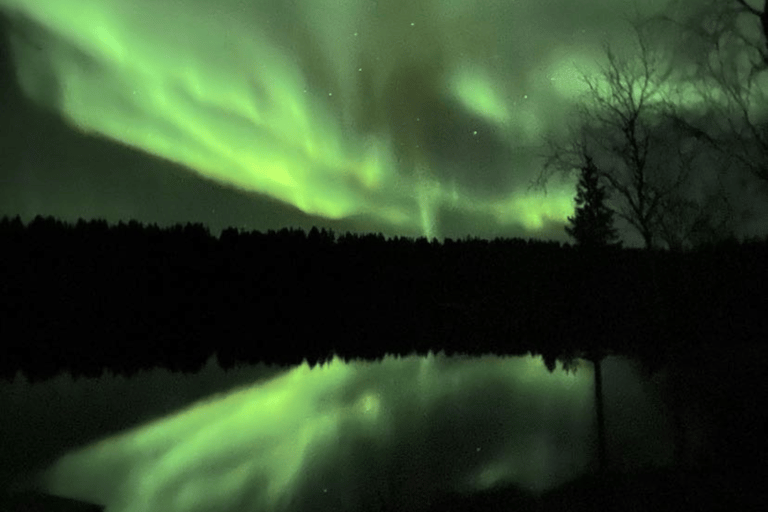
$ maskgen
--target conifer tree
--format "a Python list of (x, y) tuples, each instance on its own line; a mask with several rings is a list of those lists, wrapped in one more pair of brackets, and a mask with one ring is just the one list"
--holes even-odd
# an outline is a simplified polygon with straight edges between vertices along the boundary
[[(599, 172), (591, 156), (585, 153), (577, 188), (575, 216), (567, 218), (571, 225), (565, 227), (566, 232), (575, 239), (577, 246), (589, 249), (595, 249), (615, 245), (620, 245), (617, 232), (613, 226), (613, 211), (606, 205), (607, 195), (605, 188), (600, 185)], [(608, 466), (605, 428), (601, 364), (605, 355), (601, 349), (590, 351), (583, 356), (594, 364), (594, 386), (597, 438), (598, 472), (604, 473)]]
[(585, 164), (582, 168), (577, 188), (575, 216), (567, 218), (571, 225), (565, 227), (566, 232), (575, 240), (577, 245), (587, 248), (603, 247), (613, 245), (618, 245), (618, 235), (613, 225), (613, 212), (605, 203), (607, 199), (607, 193), (604, 186), (600, 186), (598, 170), (591, 156), (586, 155)]

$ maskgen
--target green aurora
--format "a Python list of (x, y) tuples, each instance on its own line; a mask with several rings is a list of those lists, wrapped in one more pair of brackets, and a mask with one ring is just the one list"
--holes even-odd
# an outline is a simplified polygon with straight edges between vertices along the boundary
[[(564, 239), (563, 224), (573, 210), (573, 183), (551, 184), (546, 195), (527, 188), (540, 163), (536, 156), (540, 136), (561, 124), (563, 115), (584, 90), (577, 73), (593, 70), (604, 40), (626, 41), (627, 29), (620, 22), (634, 7), (648, 13), (663, 7), (664, 1), (297, 0), (293, 1), (179, 0), (0, 0), (10, 46), (11, 85), (46, 117), (19, 100), (8, 105), (0, 124), (0, 214), (52, 214), (70, 220), (81, 217), (165, 223), (201, 221), (215, 229), (233, 225), (260, 229), (318, 225), (413, 236), (526, 236)], [(242, 380), (239, 389), (188, 401), (184, 391), (195, 378), (166, 378), (140, 406), (122, 406), (131, 394), (141, 392), (142, 380), (104, 379), (75, 383), (65, 378), (33, 387), (18, 383), (3, 388), (0, 397), (19, 421), (6, 418), (3, 433), (20, 448), (122, 414), (131, 427), (78, 447), (63, 443), (43, 479), (49, 491), (110, 505), (109, 512), (213, 510), (238, 510), (247, 503), (266, 511), (359, 509), (381, 500), (425, 499), (443, 490), (475, 490), (509, 482), (540, 491), (581, 473), (592, 461), (592, 374), (588, 364), (575, 374), (548, 373), (539, 359), (461, 361), (442, 358), (410, 358), (373, 365), (332, 363), (320, 369), (295, 368), (267, 380)], [(620, 446), (627, 460), (664, 463), (671, 454), (670, 436), (657, 411), (651, 415), (637, 376), (624, 366), (606, 367), (607, 415), (614, 449)]]
[[(292, 206), (317, 223), (363, 218), (390, 234), (445, 236), (488, 233), (535, 236), (549, 229), (562, 239), (562, 225), (573, 210), (573, 182), (553, 183), (546, 194), (528, 189), (542, 134), (556, 125), (584, 87), (578, 73), (594, 69), (602, 41), (627, 37), (621, 19), (636, 2), (564, 2), (557, 6), (535, 2), (313, 0), (292, 2), (105, 0), (0, 0), (0, 10), (9, 18), (10, 51), (19, 89), (35, 104), (56, 113), (81, 134), (102, 137), (176, 164), (216, 183)], [(108, 201), (86, 197), (89, 184), (105, 178), (76, 178), (82, 186), (46, 195), (47, 205), (26, 176), (8, 180), (22, 182), (9, 201), (25, 212), (64, 209), (64, 217), (136, 217), (155, 222), (145, 207), (114, 214)], [(194, 213), (176, 221), (198, 220), (223, 228), (204, 196)], [(146, 183), (141, 190), (119, 192), (151, 201)], [(665, 4), (657, 0), (636, 7), (651, 12)], [(165, 196), (165, 215), (181, 199)], [(233, 223), (260, 226), (253, 218)], [(281, 228), (296, 217), (267, 226)]]

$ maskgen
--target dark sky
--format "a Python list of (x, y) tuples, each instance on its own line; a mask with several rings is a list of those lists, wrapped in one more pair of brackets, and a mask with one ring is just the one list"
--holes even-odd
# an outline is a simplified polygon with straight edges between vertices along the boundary
[[(541, 136), (562, 124), (566, 113), (583, 91), (577, 72), (594, 70), (605, 40), (621, 47), (633, 35), (625, 19), (660, 12), (665, 0), (538, 1), (392, 0), (254, 0), (183, 0), (164, 2), (147, 0), (0, 0), (3, 28), (0, 140), (0, 214), (21, 215), (51, 214), (64, 219), (105, 218), (112, 222), (134, 218), (148, 223), (203, 222), (216, 234), (227, 225), (263, 230), (318, 225), (341, 231), (381, 231), (389, 235), (456, 237), (528, 236), (566, 240), (562, 225), (573, 210), (573, 183), (553, 182), (545, 194), (527, 187), (540, 168)], [(759, 211), (744, 230), (759, 230), (765, 219)], [(707, 0), (688, 1), (693, 8)]]

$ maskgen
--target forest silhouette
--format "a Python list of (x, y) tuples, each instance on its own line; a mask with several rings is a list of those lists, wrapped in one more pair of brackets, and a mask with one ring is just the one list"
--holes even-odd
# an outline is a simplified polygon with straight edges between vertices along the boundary
[[(765, 184), (768, 141), (756, 102), (764, 98), (754, 77), (767, 69), (768, 11), (741, 0), (716, 4), (695, 19), (663, 18), (634, 24), (638, 54), (620, 55), (608, 46), (602, 76), (585, 77), (588, 100), (578, 105), (566, 138), (550, 138), (538, 184), (542, 186), (556, 173), (581, 174), (575, 212), (566, 230), (575, 243), (513, 238), (430, 239), (333, 232), (324, 228), (253, 231), (228, 228), (215, 237), (204, 224), (191, 223), (162, 227), (133, 220), (110, 224), (104, 218), (69, 222), (43, 215), (24, 223), (20, 216), (0, 218), (0, 338), (3, 342), (0, 378), (42, 383), (66, 372), (76, 379), (121, 375), (129, 378), (156, 367), (194, 376), (213, 355), (224, 370), (261, 363), (290, 367), (307, 361), (312, 367), (338, 357), (346, 361), (379, 360), (385, 355), (541, 355), (549, 371), (583, 358), (595, 364), (598, 427), (602, 430), (600, 362), (612, 355), (635, 361), (649, 376), (665, 370), (671, 376), (666, 405), (675, 429), (675, 467), (628, 477), (604, 470), (610, 458), (599, 435), (599, 471), (547, 495), (545, 503), (516, 488), (496, 489), (473, 497), (447, 496), (434, 510), (618, 510), (631, 498), (651, 510), (736, 510), (736, 504), (766, 501), (746, 495), (763, 485), (766, 413), (760, 403), (768, 354), (765, 288), (768, 278), (768, 238), (735, 237), (735, 202), (718, 179), (742, 174)], [(678, 58), (671, 49), (660, 61), (649, 43), (663, 23), (673, 23), (684, 41), (696, 40), (708, 50), (689, 58), (694, 70), (683, 82), (698, 84), (702, 103), (690, 109), (667, 87), (671, 72), (658, 63)], [(687, 403), (716, 410), (704, 460), (686, 461), (690, 433), (680, 416)], [(623, 246), (613, 225), (614, 215), (642, 239), (643, 248)], [(759, 25), (759, 42), (739, 37), (737, 19)], [(749, 69), (740, 69), (723, 57), (743, 51), (749, 58)], [(708, 189), (698, 198), (690, 191)]]
[[(426, 240), (345, 233), (339, 236), (324, 229), (254, 232), (226, 229), (216, 238), (200, 223), (162, 228), (133, 221), (111, 225), (102, 220), (67, 223), (41, 215), (25, 225), (19, 217), (0, 219), (2, 301), (0, 335), (4, 341), (3, 378), (11, 381), (20, 371), (29, 382), (41, 382), (65, 372), (77, 379), (116, 375), (130, 377), (144, 370), (161, 368), (193, 375), (214, 355), (224, 370), (260, 362), (290, 367), (305, 360), (314, 366), (337, 356), (347, 360), (378, 360), (384, 356), (434, 353), (501, 356), (540, 354), (552, 372), (558, 359), (568, 364), (578, 357), (596, 362), (611, 354), (638, 361), (649, 375), (664, 368), (679, 376), (669, 409), (671, 414), (706, 387), (706, 406), (717, 409), (715, 443), (694, 488), (707, 487), (699, 478), (749, 478), (760, 467), (755, 426), (765, 421), (765, 414), (754, 402), (761, 382), (760, 361), (765, 361), (768, 326), (763, 305), (768, 238), (703, 245), (687, 251), (585, 246), (519, 239)], [(631, 484), (587, 482), (578, 488), (615, 489)], [(687, 434), (680, 423), (679, 445), (682, 457)], [(503, 492), (505, 503), (520, 490)], [(643, 478), (653, 482), (660, 478), (655, 472)], [(650, 487), (671, 484), (664, 478)], [(616, 477), (606, 472), (599, 482)], [(502, 499), (492, 494), (478, 500)], [(455, 506), (465, 497), (448, 500)]]
[(596, 351), (636, 358), (655, 369), (673, 360), (695, 360), (698, 355), (761, 347), (768, 325), (762, 306), (767, 240), (729, 241), (683, 252), (612, 247), (598, 251), (565, 243), (516, 239), (433, 240), (350, 233), (338, 236), (324, 229), (253, 232), (225, 229), (217, 239), (200, 223), (161, 228), (132, 221), (111, 226), (98, 220), (70, 224), (40, 216), (25, 226), (18, 217), (1, 219), (4, 301), (2, 328), (8, 351), (1, 373), (7, 380), (20, 370), (32, 381), (46, 379), (66, 369), (76, 376), (98, 377), (104, 369), (129, 376), (142, 369), (160, 366), (193, 373), (214, 353), (225, 368), (237, 363), (264, 362), (285, 365), (323, 362), (334, 355), (347, 359), (376, 359), (386, 353), (403, 355), (433, 352), (506, 355), (541, 354), (552, 369), (556, 359)]

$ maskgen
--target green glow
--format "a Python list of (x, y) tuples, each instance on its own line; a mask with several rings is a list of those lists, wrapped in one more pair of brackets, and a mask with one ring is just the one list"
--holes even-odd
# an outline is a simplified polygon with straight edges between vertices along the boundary
[(526, 229), (533, 231), (542, 228), (547, 220), (555, 222), (572, 214), (574, 206), (573, 198), (567, 191), (572, 190), (565, 186), (559, 187), (549, 187), (547, 196), (535, 196), (528, 194), (512, 195), (508, 200), (491, 205), (489, 211), (502, 223), (515, 221), (521, 223)]
[[(389, 89), (394, 71), (411, 62), (415, 70), (428, 69), (437, 56), (444, 65), (428, 72), (438, 75), (433, 82), (475, 115), (508, 134), (523, 133), (530, 139), (545, 127), (540, 112), (530, 106), (510, 104), (506, 94), (511, 70), (499, 70), (494, 32), (466, 31), (464, 16), (470, 11), (485, 23), (496, 22), (501, 11), (490, 8), (475, 11), (472, 3), (439, 0), (426, 4), (404, 0), (375, 7), (356, 0), (316, 0), (296, 3), (295, 10), (265, 1), (239, 2), (234, 0), (159, 2), (147, 0), (0, 0), (1, 9), (33, 21), (45, 34), (41, 47), (30, 46), (22, 37), (14, 41), (13, 49), (21, 86), (29, 97), (60, 112), (71, 124), (86, 132), (95, 133), (184, 165), (202, 175), (245, 190), (263, 193), (310, 213), (334, 219), (365, 214), (401, 230), (441, 237), (436, 214), (444, 205), (467, 216), (491, 214), (503, 225), (537, 229), (550, 219), (562, 223), (571, 212), (564, 207), (573, 190), (540, 198), (508, 189), (488, 198), (451, 184), (437, 164), (417, 152), (400, 161), (394, 153), (395, 134), (368, 119), (386, 119), (398, 97)], [(406, 135), (417, 143), (424, 133)], [(510, 162), (510, 176), (521, 174)]]
[[(603, 78), (605, 71), (610, 66), (603, 52), (599, 59), (595, 59), (595, 51), (590, 52), (586, 46), (579, 50), (563, 49), (553, 52), (546, 74), (554, 90), (562, 98), (569, 101), (589, 101), (592, 95), (584, 78), (588, 77), (595, 84), (600, 95), (604, 98), (611, 98), (612, 88)], [(706, 102), (694, 83), (686, 80), (680, 81), (673, 78), (665, 81), (658, 79), (666, 70), (669, 63), (653, 50), (649, 50), (649, 62), (652, 68), (651, 81), (651, 91), (645, 99), (648, 105), (657, 104), (671, 99), (679, 106), (692, 109), (701, 108)], [(640, 60), (635, 58), (640, 54), (636, 45), (629, 44), (623, 51), (614, 49), (620, 65), (623, 79), (631, 76), (633, 88), (632, 94), (635, 99), (640, 98), (644, 71)], [(713, 90), (708, 92), (714, 101), (723, 101), (722, 91)], [(628, 56), (629, 62), (623, 62)]]
[[(248, 499), (247, 509), (270, 511), (302, 508), (302, 504), (312, 504), (316, 510), (335, 510), (340, 500), (357, 500), (368, 507), (387, 486), (386, 479), (396, 472), (408, 480), (393, 491), (407, 493), (411, 484), (427, 493), (451, 490), (483, 489), (510, 481), (540, 491), (584, 469), (590, 458), (589, 438), (592, 424), (592, 376), (588, 365), (574, 374), (547, 371), (540, 357), (500, 358), (448, 358), (432, 355), (428, 357), (386, 358), (381, 362), (345, 364), (337, 359), (314, 370), (303, 364), (267, 380), (209, 397), (173, 413), (65, 454), (45, 472), (43, 483), (51, 493), (107, 504), (115, 512), (159, 510), (184, 512), (204, 506), (206, 510), (226, 510), (231, 500)], [(577, 459), (576, 465), (560, 466), (558, 449)], [(412, 455), (412, 462), (394, 460), (389, 454)], [(442, 468), (440, 478), (433, 480), (432, 468)], [(569, 437), (555, 440), (565, 430)], [(139, 387), (141, 378), (130, 382)]]
[(459, 97), (468, 109), (482, 117), (493, 121), (498, 124), (503, 124), (509, 121), (510, 116), (504, 101), (498, 96), (497, 89), (488, 77), (483, 75), (483, 71), (467, 66), (456, 73), (452, 87), (455, 95)]
[(557, 52), (553, 55), (552, 60), (547, 73), (550, 81), (556, 92), (566, 99), (572, 100), (576, 99), (581, 95), (587, 92), (588, 88), (583, 79), (584, 74), (592, 75), (598, 71), (594, 58), (586, 52), (580, 53), (562, 50)]

